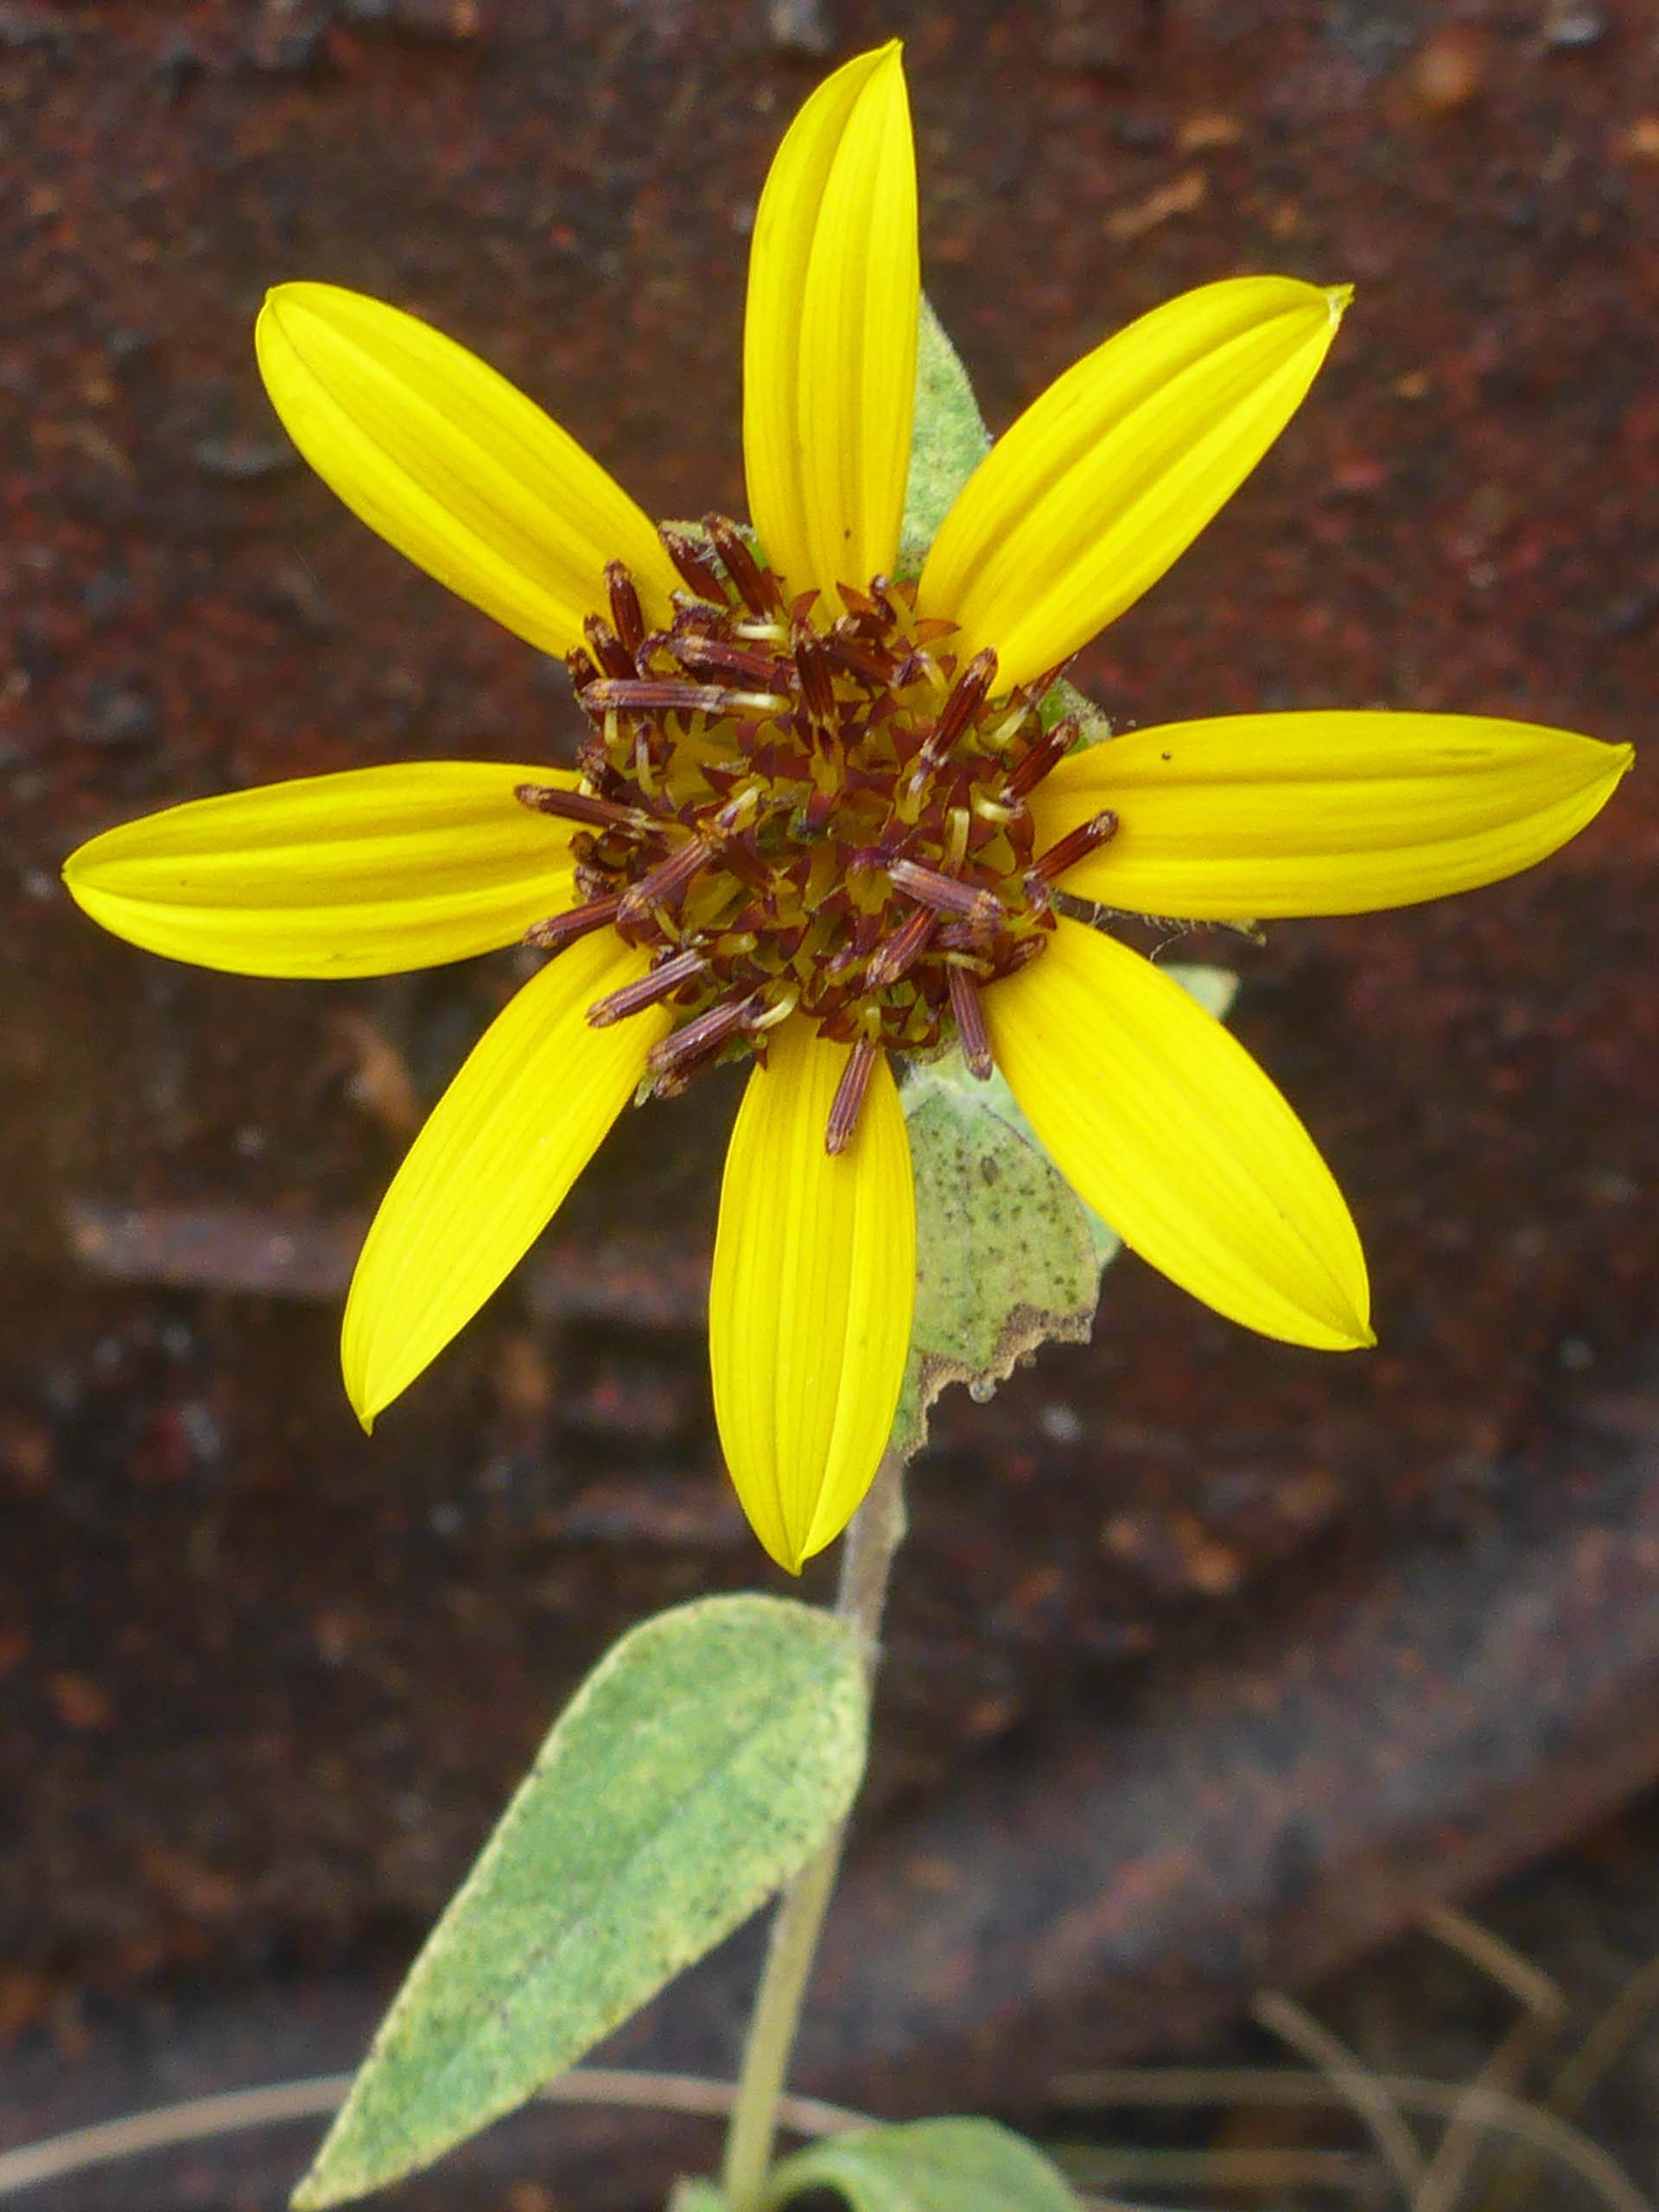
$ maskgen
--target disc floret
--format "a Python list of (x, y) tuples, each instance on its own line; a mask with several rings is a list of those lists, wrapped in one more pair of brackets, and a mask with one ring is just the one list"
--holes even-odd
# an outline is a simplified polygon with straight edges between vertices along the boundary
[(668, 629), (648, 629), (634, 582), (620, 563), (608, 568), (609, 620), (594, 615), (568, 663), (588, 724), (577, 791), (526, 785), (520, 799), (582, 824), (572, 842), (582, 904), (531, 931), (531, 942), (554, 949), (607, 925), (652, 957), (647, 974), (594, 1005), (588, 1019), (603, 1027), (652, 1003), (669, 1006), (676, 1026), (650, 1055), (656, 1088), (671, 1092), (734, 1050), (764, 1053), (766, 1031), (798, 1010), (827, 1037), (855, 1046), (825, 1137), (832, 1152), (849, 1143), (877, 1052), (931, 1053), (959, 1038), (973, 1071), (988, 1076), (992, 1059), (979, 995), (1041, 953), (1055, 925), (1051, 887), (1063, 870), (1112, 835), (1116, 817), (1103, 812), (1047, 850), (1039, 852), (1027, 796), (1077, 741), (1073, 720), (1045, 730), (1039, 707), (1050, 678), (997, 691), (997, 654), (988, 648), (963, 664), (951, 647), (955, 625), (917, 616), (915, 584), (875, 576), (866, 588), (841, 585), (838, 608), (762, 567), (734, 523), (710, 515), (699, 535), (665, 525), (661, 535), (682, 580)]

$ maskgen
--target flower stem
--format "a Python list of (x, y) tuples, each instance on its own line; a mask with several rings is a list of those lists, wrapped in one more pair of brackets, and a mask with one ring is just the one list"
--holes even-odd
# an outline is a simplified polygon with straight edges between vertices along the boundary
[[(845, 1821), (783, 1891), (770, 1931), (766, 1959), (749, 2022), (734, 2106), (726, 2142), (721, 2184), (728, 2212), (760, 2212), (778, 2124), (778, 2110), (823, 1921), (836, 1883), (848, 1833)], [(906, 1530), (902, 1458), (888, 1453), (846, 1535), (835, 1611), (856, 1623), (864, 1640), (867, 1675), (873, 1683), (879, 1660), (879, 1635), (894, 1554)]]

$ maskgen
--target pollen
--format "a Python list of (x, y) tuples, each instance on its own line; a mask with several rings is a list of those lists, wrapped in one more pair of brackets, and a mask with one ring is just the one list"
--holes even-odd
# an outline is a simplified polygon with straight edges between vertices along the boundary
[(734, 523), (710, 515), (698, 534), (665, 525), (661, 535), (682, 582), (668, 629), (648, 629), (635, 583), (620, 563), (607, 569), (609, 620), (593, 616), (568, 664), (588, 727), (579, 755), (580, 790), (524, 785), (521, 801), (580, 824), (571, 842), (582, 904), (531, 929), (530, 942), (553, 950), (607, 925), (652, 957), (648, 972), (588, 1010), (601, 1027), (652, 1004), (670, 1008), (675, 1025), (650, 1058), (655, 1088), (671, 1094), (721, 1058), (765, 1052), (768, 1030), (798, 1010), (826, 1037), (855, 1047), (825, 1132), (832, 1153), (850, 1143), (875, 1053), (932, 1054), (959, 1038), (971, 1071), (988, 1077), (992, 1064), (979, 995), (1043, 952), (1055, 924), (1051, 885), (1063, 868), (1113, 834), (1116, 817), (1103, 813), (1048, 853), (1037, 850), (1028, 795), (1077, 739), (1074, 721), (1045, 728), (1039, 706), (1052, 678), (998, 692), (996, 653), (988, 648), (963, 664), (951, 649), (954, 625), (917, 618), (914, 585), (879, 576), (828, 607), (762, 565)]

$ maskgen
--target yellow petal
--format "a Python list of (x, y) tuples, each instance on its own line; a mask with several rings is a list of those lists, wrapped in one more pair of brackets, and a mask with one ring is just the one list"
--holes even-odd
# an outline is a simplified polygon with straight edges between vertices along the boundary
[(1338, 1189), (1291, 1108), (1241, 1046), (1182, 988), (1131, 949), (1064, 918), (1044, 955), (984, 994), (995, 1058), (1040, 1138), (1075, 1189), (1145, 1259), (1218, 1312), (1267, 1335), (1321, 1349), (1344, 1350), (1371, 1344), (1366, 1271), (1356, 1230)]
[(448, 962), (517, 942), (532, 923), (569, 905), (573, 880), (566, 826), (523, 807), (512, 795), (518, 783), (575, 785), (567, 772), (497, 763), (432, 762), (378, 766), (296, 780), (188, 803), (111, 830), (81, 847), (64, 866), (65, 882), (81, 908), (108, 931), (148, 950), (207, 967), (263, 976), (340, 977), (389, 974)]
[(1040, 848), (1107, 808), (1120, 816), (1114, 839), (1064, 874), (1065, 889), (1123, 910), (1198, 920), (1353, 913), (1410, 903), (1491, 882), (1530, 866), (1562, 845), (1597, 814), (1632, 762), (1632, 750), (1550, 728), (1487, 718), (1408, 713), (1316, 711), (1220, 718), (1135, 731), (1066, 758), (1032, 797)]
[(1335, 334), (1349, 292), (1269, 276), (1230, 279), (1189, 292), (1147, 314), (1074, 365), (1033, 404), (986, 456), (949, 513), (923, 569), (919, 612), (959, 621), (963, 656), (995, 647), (1003, 683), (1019, 683), (1062, 662), (1135, 601), (1167, 569), (1266, 453), (1304, 397)]
[(648, 958), (605, 930), (565, 950), (522, 988), (486, 1032), (434, 1109), (392, 1182), (369, 1230), (350, 1290), (342, 1330), (342, 1365), (349, 1399), (366, 1428), (475, 1313), (537, 1238), (644, 1077), (647, 1053), (671, 1025), (667, 1011), (656, 1007), (600, 1030), (586, 1021), (593, 1001), (645, 973)]
[(745, 332), (743, 435), (751, 514), (767, 558), (797, 591), (816, 584), (838, 613), (834, 587), (890, 571), (898, 550), (911, 439), (919, 296), (914, 154), (899, 46), (896, 41), (847, 64), (821, 85), (796, 118), (774, 160), (756, 213)]
[(885, 1057), (877, 1062), (852, 1146), (837, 1157), (824, 1151), (825, 1123), (850, 1047), (824, 1040), (799, 1017), (772, 1033), (767, 1062), (751, 1075), (733, 1134), (724, 1176), (710, 1297), (710, 1345), (717, 1423), (734, 1485), (759, 1539), (772, 1558), (792, 1573), (841, 1532), (868, 1491), (890, 1435), (909, 1349), (915, 1289), (914, 1191), (903, 1113)]
[(560, 655), (581, 642), (583, 616), (607, 607), (604, 564), (617, 558), (629, 565), (654, 619), (664, 618), (677, 579), (651, 522), (597, 462), (525, 396), (469, 352), (416, 318), (367, 296), (327, 284), (282, 284), (269, 294), (255, 332), (258, 360), (271, 401), (302, 454), (355, 514), (422, 569), (540, 649)]

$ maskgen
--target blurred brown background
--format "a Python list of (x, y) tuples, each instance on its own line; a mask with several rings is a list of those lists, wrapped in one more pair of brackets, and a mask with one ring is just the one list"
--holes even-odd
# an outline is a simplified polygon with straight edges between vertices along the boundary
[[(925, 277), (997, 425), (1110, 328), (1185, 284), (1263, 268), (1359, 287), (1335, 355), (1283, 444), (1171, 576), (1084, 658), (1078, 679), (1125, 719), (1332, 703), (1501, 711), (1641, 743), (1651, 717), (1659, 620), (1659, 39), (1648, 6), (1367, 0), (1030, 0), (1026, 6), (496, 0), (7, 0), (0, 6), (3, 894), (0, 1147), (10, 1248), (0, 1284), (0, 2126), (12, 2136), (178, 2089), (345, 2063), (566, 1691), (640, 1611), (712, 1587), (775, 1583), (724, 1490), (707, 1397), (700, 1303), (729, 1096), (714, 1084), (620, 1129), (536, 1261), (367, 1442), (338, 1389), (334, 1332), (355, 1233), (423, 1110), (518, 973), (514, 960), (334, 988), (223, 979), (144, 958), (81, 923), (55, 883), (67, 847), (127, 814), (234, 785), (409, 755), (569, 756), (563, 673), (403, 564), (298, 467), (260, 392), (249, 332), (264, 285), (301, 275), (373, 290), (441, 321), (539, 397), (660, 515), (741, 508), (737, 368), (747, 228), (771, 149), (826, 65), (894, 31), (906, 37), (921, 173)], [(1245, 1337), (1128, 1260), (1110, 1273), (1093, 1347), (1050, 1351), (987, 1409), (948, 1399), (918, 1468), (866, 1827), (888, 1847), (855, 1875), (830, 1955), (811, 2079), (907, 2111), (990, 2095), (1031, 2108), (1067, 2065), (1176, 2046), (1235, 2013), (1260, 1980), (1303, 1985), (1454, 1897), (1591, 1832), (1659, 1773), (1659, 1352), (1649, 1166), (1659, 1089), (1656, 796), (1641, 772), (1565, 856), (1498, 890), (1392, 917), (1281, 927), (1265, 950), (1196, 935), (1182, 953), (1239, 966), (1238, 1029), (1298, 1103), (1353, 1199), (1374, 1265), (1380, 1350), (1331, 1362)], [(723, 2069), (738, 1981), (716, 1966), (652, 2046)], [(154, 2201), (217, 2201), (207, 2167)]]

